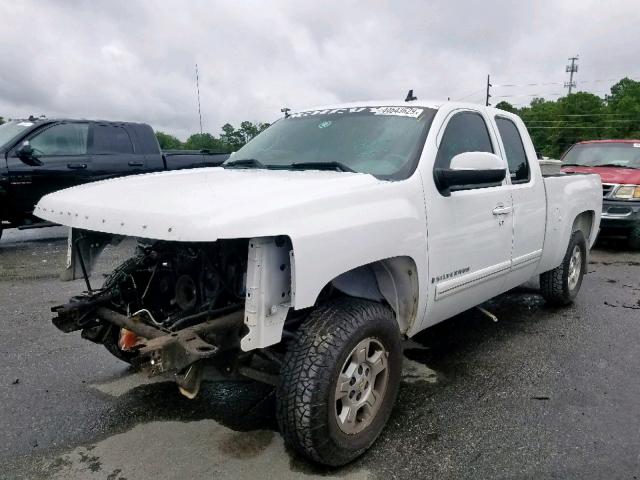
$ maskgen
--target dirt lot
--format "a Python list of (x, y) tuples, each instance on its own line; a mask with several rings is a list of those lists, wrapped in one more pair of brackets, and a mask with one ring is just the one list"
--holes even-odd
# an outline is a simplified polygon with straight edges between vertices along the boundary
[[(0, 478), (108, 479), (185, 478), (381, 478), (638, 478), (640, 474), (640, 253), (627, 252), (617, 243), (600, 244), (594, 252), (577, 304), (562, 310), (548, 309), (532, 289), (509, 292), (484, 306), (500, 318), (496, 324), (475, 309), (421, 333), (406, 349), (407, 363), (399, 399), (387, 429), (369, 452), (347, 468), (328, 470), (312, 465), (285, 449), (276, 428), (272, 388), (251, 382), (208, 383), (196, 401), (183, 398), (172, 383), (152, 382), (130, 370), (100, 347), (80, 339), (79, 334), (63, 334), (51, 326), (49, 308), (83, 289), (82, 281), (60, 283), (56, 277), (66, 258), (65, 230), (56, 228), (30, 232), (7, 231), (0, 242), (0, 407)], [(124, 245), (105, 254), (97, 275), (109, 271), (131, 245)]]

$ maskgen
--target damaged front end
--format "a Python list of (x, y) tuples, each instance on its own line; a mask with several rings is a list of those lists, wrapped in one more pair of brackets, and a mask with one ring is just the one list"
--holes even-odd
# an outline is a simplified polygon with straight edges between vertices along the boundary
[(103, 235), (74, 231), (70, 241), (70, 269), (74, 278), (80, 265), (88, 291), (71, 299), (69, 303), (54, 307), (54, 325), (63, 332), (82, 331), (82, 337), (105, 346), (114, 355), (153, 375), (171, 376), (177, 382), (182, 393), (191, 398), (197, 394), (204, 367), (210, 366), (218, 373), (239, 373), (266, 381), (273, 376), (268, 367), (257, 370), (253, 367), (254, 354), (273, 359), (274, 353), (260, 350), (280, 342), (291, 303), (291, 244), (287, 237), (223, 240), (207, 243), (157, 241), (152, 243), (139, 242), (134, 256), (127, 260), (109, 275), (100, 289), (92, 289), (88, 276), (97, 254), (109, 240)]

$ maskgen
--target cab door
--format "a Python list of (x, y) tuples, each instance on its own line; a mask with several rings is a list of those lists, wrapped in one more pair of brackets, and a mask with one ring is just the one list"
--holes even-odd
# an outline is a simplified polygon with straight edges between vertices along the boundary
[(542, 176), (538, 169), (530, 169), (530, 161), (536, 161), (536, 154), (532, 144), (527, 142), (528, 152), (523, 139), (527, 134), (524, 126), (519, 119), (500, 114), (494, 117), (501, 145), (501, 155), (507, 162), (509, 170), (509, 189), (513, 204), (513, 239), (511, 271), (507, 278), (507, 288), (512, 288), (526, 282), (535, 274), (542, 255), (546, 223), (546, 213), (545, 190)]
[(89, 150), (92, 156), (92, 180), (97, 180), (145, 172), (146, 168), (146, 160), (144, 154), (135, 151), (132, 139), (127, 129), (122, 125), (109, 123), (95, 122), (90, 125)]
[[(497, 186), (471, 186), (451, 192), (450, 196), (443, 195), (436, 187), (433, 179), (424, 179), (427, 202), (427, 237), (429, 253), (429, 272), (430, 280), (427, 325), (443, 320), (474, 306), (502, 292), (510, 266), (513, 222), (511, 197), (506, 180)], [(453, 156), (465, 152), (483, 152), (498, 153), (496, 134), (482, 112), (470, 110), (457, 110), (450, 114), (437, 138), (437, 152), (433, 168), (449, 168)]]
[(25, 139), (30, 146), (33, 153), (34, 165), (29, 165), (21, 160), (15, 152), (25, 143), (23, 142), (10, 151), (7, 157), (8, 176), (16, 210), (25, 215), (30, 214), (41, 197), (49, 193), (83, 183), (88, 181), (89, 169), (91, 161), (87, 148), (88, 140), (88, 123), (82, 122), (60, 122), (37, 131)]

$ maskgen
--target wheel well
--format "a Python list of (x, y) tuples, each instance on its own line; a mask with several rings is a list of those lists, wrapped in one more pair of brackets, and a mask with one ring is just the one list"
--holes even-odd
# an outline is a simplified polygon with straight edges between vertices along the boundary
[(419, 295), (418, 274), (415, 262), (410, 256), (400, 256), (381, 260), (357, 267), (340, 275), (329, 282), (334, 288), (349, 296), (382, 302), (386, 301), (394, 311), (401, 333), (406, 333), (415, 321), (417, 317)]
[(582, 231), (589, 246), (591, 243), (591, 236), (593, 227), (593, 223), (595, 216), (595, 212), (591, 211), (584, 211), (576, 216), (575, 220), (574, 220), (571, 233), (578, 231)]

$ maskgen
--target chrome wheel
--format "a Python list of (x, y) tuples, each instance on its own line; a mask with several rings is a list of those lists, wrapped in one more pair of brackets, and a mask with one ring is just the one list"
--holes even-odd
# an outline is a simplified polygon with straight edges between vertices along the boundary
[(568, 286), (570, 290), (574, 290), (578, 283), (580, 277), (582, 266), (582, 255), (580, 247), (576, 245), (573, 250), (571, 256), (569, 265), (568, 276)]
[(370, 337), (359, 342), (349, 355), (339, 375), (335, 391), (335, 415), (338, 426), (345, 434), (356, 434), (362, 431), (372, 422), (380, 408), (383, 401), (388, 381), (388, 352), (382, 344), (376, 339)]

